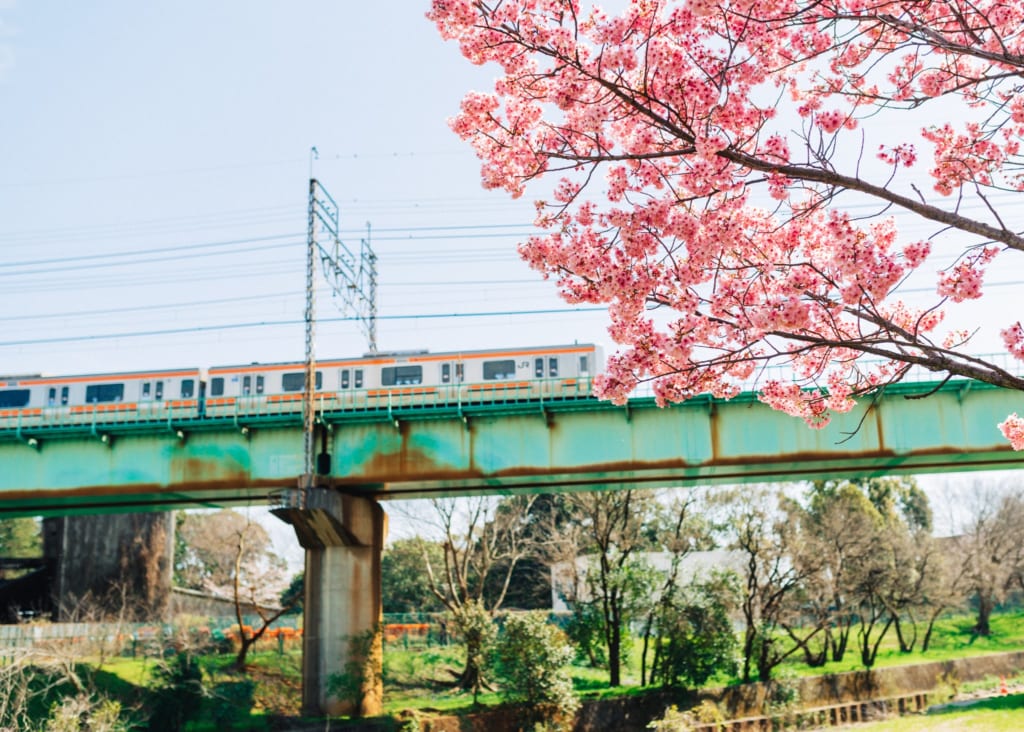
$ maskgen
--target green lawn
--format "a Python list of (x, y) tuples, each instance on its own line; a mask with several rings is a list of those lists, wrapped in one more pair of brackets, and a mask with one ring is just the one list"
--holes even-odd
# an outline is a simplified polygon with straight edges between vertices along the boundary
[[(957, 615), (941, 619), (936, 624), (928, 653), (920, 652), (920, 641), (911, 653), (900, 652), (895, 632), (890, 631), (884, 640), (873, 668), (881, 668), (916, 664), (1024, 650), (1024, 610), (994, 614), (991, 621), (992, 632), (989, 637), (976, 636), (970, 632), (975, 622), (973, 616)], [(842, 662), (830, 662), (820, 668), (807, 667), (800, 654), (792, 655), (782, 667), (795, 674), (805, 676), (831, 674), (862, 670), (854, 631), (848, 650)]]

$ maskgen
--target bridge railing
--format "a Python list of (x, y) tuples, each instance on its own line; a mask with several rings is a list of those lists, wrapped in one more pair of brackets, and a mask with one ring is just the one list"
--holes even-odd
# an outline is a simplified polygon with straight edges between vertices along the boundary
[[(0, 410), (0, 434), (21, 435), (26, 430), (33, 432), (57, 432), (63, 429), (91, 430), (99, 434), (105, 426), (150, 428), (164, 422), (171, 431), (196, 423), (227, 419), (243, 420), (289, 419), (302, 412), (301, 395), (288, 394), (200, 400), (103, 404), (84, 406)], [(552, 402), (592, 397), (593, 378), (586, 377), (513, 382), (458, 384), (435, 386), (407, 385), (394, 387), (317, 393), (317, 408), (321, 413), (339, 415), (385, 413), (391, 416), (395, 411), (438, 410)], [(793, 379), (793, 370), (784, 364), (760, 370), (742, 387), (744, 391), (754, 391), (770, 379), (786, 381)], [(1016, 375), (1024, 375), (1024, 364), (1007, 353), (978, 355), (982, 359)], [(944, 376), (920, 367), (912, 367), (902, 381), (908, 383), (936, 382)], [(632, 392), (634, 397), (652, 396), (651, 384), (645, 383)]]

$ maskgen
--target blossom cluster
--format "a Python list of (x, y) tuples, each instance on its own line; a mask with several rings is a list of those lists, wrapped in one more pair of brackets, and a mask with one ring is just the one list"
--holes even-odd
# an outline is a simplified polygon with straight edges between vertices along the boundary
[[(794, 373), (790, 380), (763, 379), (761, 401), (816, 426), (853, 407), (855, 397), (903, 376), (906, 353), (923, 357), (965, 344), (966, 333), (936, 334), (945, 317), (941, 306), (982, 297), (985, 269), (1006, 246), (1024, 249), (1014, 233), (967, 217), (959, 199), (996, 187), (1024, 188), (1020, 140), (1024, 135), (1024, 97), (1017, 88), (1024, 52), (1024, 0), (832, 0), (628, 1), (618, 15), (571, 0), (435, 0), (428, 16), (472, 63), (495, 65), (500, 74), (491, 93), (469, 93), (450, 125), (481, 158), (483, 184), (520, 197), (531, 182), (557, 169), (564, 176), (538, 206), (538, 234), (519, 246), (522, 257), (557, 286), (568, 302), (607, 304), (610, 335), (620, 346), (597, 385), (603, 396), (622, 401), (639, 382), (651, 381), (660, 403), (683, 400), (704, 392), (728, 398), (764, 366), (784, 362)], [(836, 191), (850, 190), (958, 229), (963, 241), (952, 266), (937, 274), (935, 306), (912, 307), (900, 299), (900, 285), (929, 261), (938, 240), (903, 241), (892, 217), (865, 218), (841, 207)], [(893, 111), (922, 109), (954, 99), (966, 113), (929, 117), (929, 126), (903, 138), (885, 128), (873, 164), (888, 169), (874, 182), (851, 151), (863, 149), (867, 127)], [(931, 202), (909, 176), (920, 157), (932, 180), (931, 198), (952, 202), (946, 210)], [(1010, 351), (1024, 359), (1024, 332), (1018, 322), (1001, 331)], [(779, 120), (782, 101), (800, 117)], [(864, 354), (883, 357), (881, 364), (863, 365)]]

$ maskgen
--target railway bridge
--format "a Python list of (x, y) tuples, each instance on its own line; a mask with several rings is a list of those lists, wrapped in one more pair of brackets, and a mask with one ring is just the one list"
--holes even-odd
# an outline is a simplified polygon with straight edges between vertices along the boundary
[[(81, 412), (63, 419), (0, 417), (0, 516), (129, 512), (271, 501), (278, 516), (291, 523), (306, 553), (306, 584), (303, 703), (306, 710), (336, 713), (352, 701), (328, 696), (327, 677), (347, 668), (349, 649), (345, 640), (375, 627), (380, 617), (380, 559), (387, 523), (381, 504), (389, 499), (495, 493), (589, 490), (636, 486), (660, 487), (1020, 468), (1024, 455), (1013, 451), (995, 426), (1013, 411), (1024, 413), (1024, 394), (964, 380), (896, 384), (820, 430), (809, 430), (801, 421), (769, 409), (748, 392), (728, 401), (707, 398), (659, 409), (651, 398), (634, 398), (621, 407), (589, 397), (589, 385), (582, 379), (577, 394), (489, 390), (470, 402), (434, 404), (414, 394), (397, 393), (342, 404), (322, 403), (318, 416), (319, 476), (303, 476), (302, 418), (293, 405), (265, 403), (214, 416), (177, 416), (171, 406), (164, 414)], [(379, 683), (362, 694), (363, 713), (372, 713), (381, 701)]]

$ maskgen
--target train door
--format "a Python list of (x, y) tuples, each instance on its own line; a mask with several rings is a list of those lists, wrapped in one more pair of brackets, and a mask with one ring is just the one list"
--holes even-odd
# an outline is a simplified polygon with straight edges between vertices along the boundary
[(464, 380), (464, 367), (461, 361), (440, 362), (439, 381), (441, 399), (447, 401), (456, 401), (459, 388)]
[(143, 381), (139, 387), (139, 396), (138, 400), (139, 406), (139, 410), (141, 414), (148, 414), (152, 411), (153, 391), (153, 384), (149, 381)]

